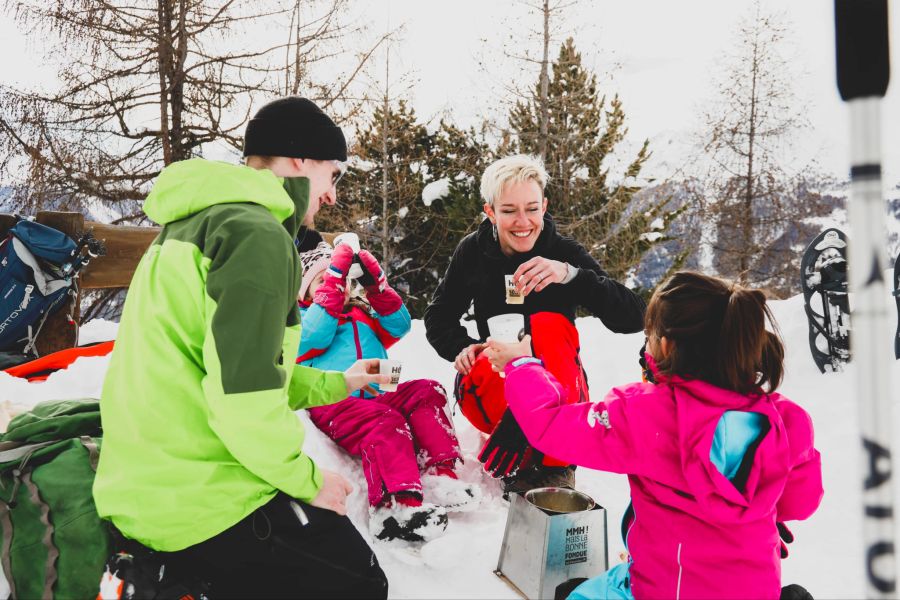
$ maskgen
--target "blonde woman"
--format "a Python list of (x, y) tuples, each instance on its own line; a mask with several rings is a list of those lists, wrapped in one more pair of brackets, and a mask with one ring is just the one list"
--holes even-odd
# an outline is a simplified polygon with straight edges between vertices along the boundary
[[(536, 354), (567, 390), (570, 402), (588, 400), (587, 384), (579, 356), (580, 343), (574, 321), (579, 305), (600, 319), (613, 332), (630, 333), (642, 330), (645, 302), (622, 284), (612, 280), (581, 244), (557, 232), (544, 192), (549, 178), (539, 158), (517, 154), (500, 160), (486, 168), (480, 186), (487, 218), (476, 231), (462, 239), (424, 317), (428, 341), (443, 358), (454, 363), (457, 373), (456, 397), (463, 414), (478, 429), (490, 435), (479, 457), (490, 474), (503, 480), (505, 493), (549, 485), (574, 487), (574, 470), (568, 464), (539, 454), (530, 447), (507, 410), (502, 381), (481, 351), (489, 334), (487, 320), (498, 314), (522, 313)], [(517, 289), (524, 298), (523, 304), (506, 304), (505, 275), (512, 275)], [(472, 338), (459, 320), (473, 304), (479, 339)]]

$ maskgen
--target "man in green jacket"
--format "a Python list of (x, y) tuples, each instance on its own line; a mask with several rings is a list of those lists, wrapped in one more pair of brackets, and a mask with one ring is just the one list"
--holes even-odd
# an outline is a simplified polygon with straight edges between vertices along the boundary
[(104, 441), (94, 488), (97, 509), (127, 537), (170, 555), (170, 561), (211, 583), (211, 597), (387, 597), (387, 581), (373, 553), (345, 515), (350, 484), (338, 474), (320, 468), (302, 450), (304, 430), (294, 410), (341, 401), (350, 393), (388, 377), (377, 375), (377, 361), (359, 361), (344, 373), (323, 371), (294, 365), (301, 332), (296, 297), (303, 273), (293, 242), (311, 198), (316, 202), (335, 203), (337, 182), (345, 168), (346, 145), (342, 130), (311, 101), (289, 96), (264, 105), (246, 127), (244, 167), (194, 158), (167, 166), (160, 174), (143, 207), (146, 214), (164, 227), (140, 262), (130, 286), (101, 399)]

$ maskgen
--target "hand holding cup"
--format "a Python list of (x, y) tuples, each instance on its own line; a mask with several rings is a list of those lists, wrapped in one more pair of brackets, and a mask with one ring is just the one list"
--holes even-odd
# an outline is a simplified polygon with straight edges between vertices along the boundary
[(525, 335), (521, 341), (510, 343), (501, 342), (492, 338), (488, 338), (485, 350), (485, 354), (492, 366), (492, 370), (499, 373), (502, 378), (504, 375), (504, 369), (507, 363), (516, 358), (524, 356), (532, 356), (531, 339), (530, 335)]
[(551, 284), (563, 282), (569, 272), (566, 263), (545, 258), (540, 256), (536, 256), (521, 264), (513, 275), (513, 280), (522, 299), (533, 292), (540, 292)]
[(379, 388), (383, 391), (396, 391), (400, 380), (402, 365), (399, 360), (387, 359), (379, 359), (379, 371), (382, 376), (389, 376), (388, 382), (379, 382)]
[(378, 395), (378, 390), (370, 385), (374, 383), (381, 385), (384, 384), (389, 384), (391, 379), (390, 375), (381, 374), (379, 367), (379, 359), (360, 359), (344, 372), (344, 377), (348, 392), (350, 394), (361, 389), (366, 392), (372, 395)]
[[(513, 345), (518, 346), (520, 340), (525, 334), (525, 326), (524, 315), (517, 313), (510, 313), (493, 316), (487, 320), (487, 323), (490, 334), (488, 341), (487, 348), (490, 349), (492, 344), (496, 354), (498, 348), (508, 345)], [(502, 378), (504, 375), (502, 369), (508, 361), (515, 356), (509, 356), (498, 369), (495, 365), (493, 370), (499, 372)], [(527, 352), (530, 356), (531, 351), (529, 343)], [(491, 354), (487, 355), (490, 361)]]

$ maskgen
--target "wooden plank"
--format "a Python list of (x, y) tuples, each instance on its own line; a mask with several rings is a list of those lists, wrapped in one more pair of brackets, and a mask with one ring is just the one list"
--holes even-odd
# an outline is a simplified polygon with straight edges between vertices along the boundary
[(94, 289), (124, 287), (129, 286), (137, 265), (146, 250), (161, 231), (160, 227), (145, 227), (112, 225), (90, 222), (85, 222), (85, 229), (92, 229), (95, 238), (104, 241), (106, 252), (105, 256), (93, 258), (80, 277), (82, 289)]

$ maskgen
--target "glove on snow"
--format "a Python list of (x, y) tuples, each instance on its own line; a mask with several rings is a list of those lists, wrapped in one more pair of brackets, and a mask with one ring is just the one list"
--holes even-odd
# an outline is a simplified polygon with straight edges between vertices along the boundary
[(387, 284), (386, 275), (375, 257), (368, 250), (362, 250), (357, 254), (364, 274), (357, 280), (366, 288), (366, 297), (371, 306), (379, 315), (386, 316), (398, 311), (402, 305), (402, 300), (398, 293)]
[(508, 477), (514, 475), (521, 466), (530, 447), (524, 433), (508, 408), (500, 420), (479, 454), (478, 460), (484, 464), (484, 470), (495, 478)]
[(324, 274), (323, 282), (315, 292), (313, 301), (324, 308), (330, 315), (336, 318), (342, 313), (345, 301), (346, 276), (353, 259), (353, 250), (348, 245), (340, 244), (333, 252), (330, 265)]

